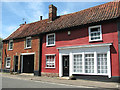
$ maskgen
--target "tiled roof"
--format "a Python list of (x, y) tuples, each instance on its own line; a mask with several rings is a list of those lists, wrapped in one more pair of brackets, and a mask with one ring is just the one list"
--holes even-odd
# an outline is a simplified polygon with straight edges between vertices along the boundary
[(56, 19), (54, 21), (50, 22), (49, 19), (47, 19), (39, 21), (32, 23), (26, 24), (20, 27), (7, 38), (4, 40), (7, 40), (12, 39), (25, 37), (34, 35), (48, 32), (55, 31), (65, 28), (71, 27), (78, 26), (86, 24), (93, 23), (100, 21), (114, 19), (114, 18), (118, 18), (120, 15), (120, 3), (118, 2), (110, 2), (105, 4), (104, 4), (90, 8), (77, 12), (65, 15), (60, 16)]

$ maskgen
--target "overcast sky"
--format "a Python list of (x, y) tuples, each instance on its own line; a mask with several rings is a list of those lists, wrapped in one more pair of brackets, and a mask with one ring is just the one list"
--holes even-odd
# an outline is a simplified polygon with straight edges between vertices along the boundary
[[(2, 2), (2, 32), (0, 32), (0, 37), (4, 38), (4, 39), (8, 36), (18, 28), (19, 28), (20, 23), (21, 24), (25, 22), (24, 21), (26, 21), (28, 23), (34, 22), (39, 20), (40, 18), (38, 17), (43, 16), (43, 20), (44, 19), (48, 18), (49, 8), (47, 7), (51, 4), (55, 5), (57, 8), (57, 15), (62, 15), (71, 13), (75, 12), (88, 8), (99, 5), (107, 2)], [(23, 21), (23, 18), (26, 19), (24, 20)]]

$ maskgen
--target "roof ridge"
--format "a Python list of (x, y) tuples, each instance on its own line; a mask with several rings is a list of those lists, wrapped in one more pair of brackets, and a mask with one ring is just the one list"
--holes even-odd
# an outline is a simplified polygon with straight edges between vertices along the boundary
[[(110, 1), (112, 2), (108, 2), (100, 5), (95, 6), (85, 9), (75, 12), (63, 15), (60, 15), (57, 17), (61, 16), (60, 17), (69, 15), (74, 14), (76, 14), (80, 12), (83, 12), (90, 9), (102, 6), (103, 5), (110, 4), (108, 3), (115, 2), (116, 4), (116, 1)], [(34, 22), (26, 23), (29, 24), (33, 24), (39, 22), (46, 21), (44, 20), (49, 20), (48, 17), (47, 19), (39, 20)]]
[(48, 19), (42, 19), (44, 20), (40, 20), (33, 22), (29, 22), (31, 23), (23, 24), (26, 25), (33, 24), (39, 22), (44, 22), (46, 20), (50, 20)]

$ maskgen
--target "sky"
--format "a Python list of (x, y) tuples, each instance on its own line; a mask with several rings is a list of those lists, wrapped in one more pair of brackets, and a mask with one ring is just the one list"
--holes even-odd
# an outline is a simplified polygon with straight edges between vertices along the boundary
[[(19, 28), (19, 25), (24, 23), (26, 21), (27, 23), (31, 23), (37, 21), (41, 20), (40, 19), (40, 16), (43, 16), (43, 19), (47, 19), (48, 18), (49, 8), (48, 8), (50, 4), (52, 4), (56, 6), (57, 8), (57, 14), (58, 16), (61, 15), (72, 13), (85, 9), (95, 6), (106, 3), (107, 2), (69, 2), (71, 1), (67, 2), (38, 2), (10, 2), (6, 1), (8, 2), (1, 2), (0, 4), (2, 11), (0, 12), (2, 16), (1, 21), (2, 21), (1, 24), (0, 37), (2, 37), (4, 39), (7, 37), (18, 28)], [(107, 0), (109, 1), (111, 0)], [(23, 19), (24, 17), (24, 21)]]

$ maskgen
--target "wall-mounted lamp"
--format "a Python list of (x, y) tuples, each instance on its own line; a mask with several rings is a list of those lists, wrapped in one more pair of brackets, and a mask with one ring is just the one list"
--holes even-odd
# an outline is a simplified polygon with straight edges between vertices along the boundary
[(68, 31), (68, 35), (72, 34), (71, 33), (71, 31)]

